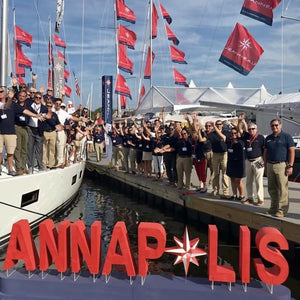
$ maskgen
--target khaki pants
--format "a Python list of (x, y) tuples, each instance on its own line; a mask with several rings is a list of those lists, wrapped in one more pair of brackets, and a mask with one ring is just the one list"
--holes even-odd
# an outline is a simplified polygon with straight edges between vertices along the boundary
[(177, 156), (176, 165), (178, 180), (178, 188), (183, 188), (184, 183), (183, 181), (183, 177), (185, 174), (186, 181), (185, 186), (186, 188), (190, 188), (191, 178), (192, 166), (193, 166), (191, 157), (181, 157)]
[(67, 138), (66, 134), (64, 130), (60, 131), (57, 131), (56, 138), (56, 153), (57, 165), (60, 165), (65, 163), (65, 162), (66, 142)]
[(16, 125), (15, 127), (17, 139), (17, 145), (14, 153), (16, 170), (26, 169), (27, 152), (28, 138), (28, 129), (27, 127), (19, 126)]
[[(254, 202), (259, 201), (264, 201), (264, 195), (263, 180), (264, 168), (258, 168), (256, 165), (257, 162), (263, 161), (263, 157), (259, 157), (254, 160), (254, 161), (250, 162), (249, 160), (246, 160), (246, 182), (247, 198), (254, 201)], [(253, 185), (255, 182), (255, 193), (253, 190)]]
[(213, 169), (213, 177), (212, 182), (213, 190), (215, 193), (219, 193), (220, 187), (220, 172), (222, 172), (222, 183), (223, 195), (225, 196), (229, 196), (229, 178), (226, 174), (227, 164), (227, 152), (222, 152), (224, 153), (213, 153), (213, 159), (212, 163)]
[(207, 161), (207, 163), (206, 170), (210, 169), (210, 175), (208, 184), (210, 185), (212, 184), (213, 172), (213, 165), (212, 167), (213, 161), (213, 152), (211, 151), (207, 151), (209, 152), (205, 152), (205, 157)]
[(46, 166), (50, 168), (54, 167), (55, 163), (55, 155), (56, 135), (56, 131), (48, 132), (45, 131), (44, 133), (43, 150), (43, 164), (46, 168)]
[(285, 214), (287, 213), (289, 205), (288, 192), (288, 178), (285, 173), (286, 169), (286, 162), (274, 164), (267, 163), (267, 169), (268, 187), (268, 191), (270, 195), (271, 201), (270, 213), (275, 213), (279, 211), (283, 212)]
[(95, 143), (94, 145), (96, 153), (97, 161), (101, 161), (101, 157), (103, 153), (104, 145), (104, 141), (100, 143)]
[(118, 161), (121, 160), (122, 168), (124, 165), (124, 158), (122, 150), (122, 145), (116, 145), (118, 146), (113, 146), (112, 151), (112, 160), (114, 164), (115, 167), (118, 167), (119, 166)]

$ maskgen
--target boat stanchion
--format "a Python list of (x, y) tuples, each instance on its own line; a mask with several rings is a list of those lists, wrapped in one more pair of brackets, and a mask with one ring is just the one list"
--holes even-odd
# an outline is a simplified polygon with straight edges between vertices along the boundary
[(94, 284), (97, 280), (98, 276), (97, 275), (99, 274), (92, 274), (93, 276), (93, 282)]
[(7, 278), (14, 274), (16, 271), (16, 270), (17, 269), (13, 268), (12, 267), (12, 271), (10, 274), (9, 272), (11, 269), (7, 270), (6, 271), (6, 276)]
[(147, 277), (142, 276), (141, 279), (141, 285), (143, 286), (145, 282), (146, 278)]
[(228, 289), (231, 293), (232, 287), (232, 283), (230, 281), (228, 285)]
[(47, 272), (42, 271), (42, 280), (46, 278), (47, 277), (49, 273), (46, 271)]
[(73, 281), (76, 282), (80, 276), (80, 271), (78, 274), (74, 272), (73, 273)]
[(244, 292), (247, 292), (247, 287), (248, 287), (247, 283), (244, 283), (242, 284)]
[(211, 290), (214, 290), (214, 281), (211, 281)]
[(132, 285), (134, 280), (133, 281), (133, 277), (131, 276), (129, 276), (130, 285)]
[(31, 272), (32, 271), (28, 270), (28, 277), (29, 279), (32, 278), (33, 274), (34, 276), (35, 271)]
[(63, 272), (60, 272), (60, 279), (61, 281), (65, 279), (65, 274), (64, 276)]
[(273, 294), (274, 285), (270, 285), (266, 284), (266, 286), (270, 294)]
[(109, 275), (105, 275), (105, 283), (107, 284), (109, 282), (110, 278), (110, 273)]

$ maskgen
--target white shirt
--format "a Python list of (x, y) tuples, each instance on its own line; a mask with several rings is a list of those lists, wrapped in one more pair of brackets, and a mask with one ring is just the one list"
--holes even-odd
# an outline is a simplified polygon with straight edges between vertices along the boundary
[(57, 114), (60, 124), (64, 125), (66, 120), (72, 119), (71, 118), (72, 116), (65, 111), (61, 109), (57, 110), (53, 109), (53, 111)]
[[(29, 125), (31, 127), (36, 127), (37, 129), (38, 125), (38, 119), (36, 118), (30, 117), (29, 122), (28, 126)], [(38, 104), (38, 106), (34, 101), (31, 105), (31, 106), (38, 115), (40, 113), (41, 105), (42, 104)]]

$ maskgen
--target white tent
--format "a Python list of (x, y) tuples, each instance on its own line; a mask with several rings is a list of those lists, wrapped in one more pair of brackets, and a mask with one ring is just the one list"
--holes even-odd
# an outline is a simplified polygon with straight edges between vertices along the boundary
[(205, 88), (165, 87), (154, 86), (147, 93), (142, 100), (141, 105), (136, 109), (136, 114), (143, 114), (149, 112), (157, 113), (161, 111), (163, 106), (167, 112), (174, 112), (184, 110), (190, 110), (199, 109), (200, 105), (216, 106), (220, 107), (224, 106), (251, 107), (253, 108), (259, 104), (267, 102), (271, 97), (264, 87), (258, 88), (239, 88), (227, 87), (217, 88), (209, 87)]

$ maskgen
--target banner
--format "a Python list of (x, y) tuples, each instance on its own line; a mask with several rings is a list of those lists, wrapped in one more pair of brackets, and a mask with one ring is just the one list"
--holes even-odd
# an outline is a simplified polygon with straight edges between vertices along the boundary
[(61, 98), (61, 90), (65, 87), (64, 74), (64, 62), (62, 58), (57, 57), (53, 59), (53, 94), (54, 98)]
[(165, 24), (165, 27), (167, 35), (168, 40), (171, 40), (172, 41), (174, 45), (178, 45), (179, 43), (179, 41), (175, 35), (172, 31), (168, 26), (169, 25)]
[(16, 43), (16, 62), (20, 67), (29, 68), (31, 71), (32, 62), (26, 57), (22, 51), (22, 45), (17, 43)]
[(187, 62), (185, 60), (185, 53), (174, 47), (175, 46), (170, 45), (170, 49), (171, 57), (172, 62), (182, 64), (187, 64)]
[(15, 26), (15, 39), (17, 43), (23, 44), (29, 47), (31, 47), (32, 42), (33, 38), (32, 35), (31, 35), (16, 25)]
[(159, 6), (160, 5), (161, 12), (163, 16), (163, 18), (168, 22), (166, 23), (170, 24), (172, 23), (172, 19), (168, 12), (166, 10), (162, 5), (160, 2)]
[(70, 72), (65, 69), (64, 70), (64, 77), (66, 82), (67, 82), (70, 75)]
[(182, 86), (188, 87), (188, 84), (186, 82), (186, 77), (176, 70), (177, 69), (173, 67), (173, 71), (174, 79), (175, 84), (180, 85), (184, 85)]
[(112, 76), (104, 75), (106, 76), (102, 76), (102, 119), (103, 119), (105, 123), (112, 124), (113, 104), (113, 78)]
[(125, 45), (121, 44), (119, 44), (119, 51), (118, 64), (118, 68), (123, 71), (131, 74), (132, 76), (133, 72), (133, 62), (128, 58), (127, 53), (127, 48)]
[(221, 55), (219, 61), (245, 76), (254, 68), (258, 61), (260, 57), (264, 51), (245, 27), (238, 23), (237, 23), (227, 42)]
[(54, 40), (55, 45), (59, 47), (66, 48), (66, 43), (59, 37), (55, 34), (53, 34)]
[(118, 34), (119, 42), (120, 44), (124, 44), (125, 45), (129, 48), (132, 49), (134, 49), (137, 37), (134, 31), (132, 31), (125, 27), (120, 24), (119, 25)]
[(121, 20), (129, 22), (133, 24), (135, 24), (136, 20), (136, 17), (133, 11), (126, 6), (123, 1), (117, 0), (116, 0), (117, 12), (117, 20)]
[(124, 77), (120, 74), (118, 74), (116, 83), (115, 92), (116, 94), (123, 95), (132, 99), (130, 90), (128, 86)]

